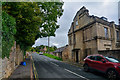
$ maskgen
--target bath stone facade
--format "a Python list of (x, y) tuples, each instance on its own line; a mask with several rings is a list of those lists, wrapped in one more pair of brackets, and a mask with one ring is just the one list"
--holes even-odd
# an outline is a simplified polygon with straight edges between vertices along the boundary
[(115, 24), (113, 21), (111, 22), (108, 21), (107, 18), (103, 17), (98, 17), (93, 15), (89, 15), (89, 10), (85, 7), (83, 6), (76, 14), (74, 18), (72, 24), (71, 22), (71, 26), (68, 32), (68, 38), (69, 46), (68, 44), (69, 50), (68, 48), (69, 52), (69, 59), (74, 62), (83, 62), (83, 59), (88, 55), (93, 54), (97, 54), (100, 52), (98, 51), (109, 50), (116, 50), (120, 49), (120, 26)]

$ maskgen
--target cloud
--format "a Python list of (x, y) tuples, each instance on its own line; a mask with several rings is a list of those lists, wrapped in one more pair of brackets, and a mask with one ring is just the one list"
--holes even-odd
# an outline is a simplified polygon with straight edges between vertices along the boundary
[(58, 46), (60, 44), (54, 43), (51, 44), (54, 46)]
[[(104, 17), (108, 18), (109, 21), (115, 21), (118, 25), (118, 6), (117, 4), (119, 3), (115, 2), (112, 2), (106, 3), (102, 0), (104, 2), (89, 2), (91, 1), (87, 2), (65, 2), (63, 8), (64, 8), (64, 12), (62, 16), (58, 21), (58, 23), (60, 26), (60, 27), (56, 32), (56, 36), (54, 37), (50, 37), (50, 46), (55, 45), (58, 47), (65, 46), (67, 43), (68, 45), (68, 31), (70, 27), (74, 17), (79, 9), (83, 6), (85, 6), (89, 11), (90, 15), (94, 15), (99, 17), (106, 16)], [(44, 45), (48, 45), (48, 39), (46, 38), (40, 38), (35, 42), (34, 46)]]
[(119, 0), (118, 7), (118, 17), (120, 20), (120, 2)]

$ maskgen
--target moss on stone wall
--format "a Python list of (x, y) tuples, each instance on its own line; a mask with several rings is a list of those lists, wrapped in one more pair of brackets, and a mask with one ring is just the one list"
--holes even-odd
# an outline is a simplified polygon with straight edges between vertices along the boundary
[(6, 57), (9, 58), (10, 50), (11, 52), (11, 47), (13, 46), (14, 42), (15, 41), (14, 36), (16, 32), (16, 26), (15, 28), (16, 23), (15, 19), (11, 16), (6, 13), (7, 12), (2, 11), (2, 58)]

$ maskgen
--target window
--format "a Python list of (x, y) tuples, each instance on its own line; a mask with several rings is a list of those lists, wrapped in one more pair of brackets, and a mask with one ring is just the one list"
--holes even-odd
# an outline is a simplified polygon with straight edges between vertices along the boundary
[(106, 48), (106, 50), (110, 50), (110, 48)]
[(108, 38), (108, 28), (104, 27), (105, 37), (106, 38)]
[(119, 31), (116, 31), (117, 41), (119, 40)]
[(78, 21), (76, 19), (76, 27), (78, 25)]
[(92, 60), (95, 60), (95, 56), (89, 56), (88, 58)]
[(88, 40), (87, 39), (87, 31), (85, 29), (84, 34), (84, 41)]
[(96, 61), (102, 61), (102, 59), (105, 59), (100, 56), (96, 56)]
[(105, 57), (108, 61), (116, 63), (120, 63), (120, 61), (112, 57)]
[(76, 43), (76, 35), (74, 33), (74, 41), (73, 39), (75, 45)]
[(76, 27), (77, 26), (73, 26), (74, 31)]
[(72, 41), (71, 43), (71, 36), (69, 36), (69, 43), (71, 46)]

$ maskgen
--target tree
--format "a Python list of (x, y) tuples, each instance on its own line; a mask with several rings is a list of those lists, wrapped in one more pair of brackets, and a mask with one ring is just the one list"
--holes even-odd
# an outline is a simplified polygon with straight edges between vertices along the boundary
[(41, 34), (42, 34), (41, 37), (46, 37), (49, 36), (47, 37), (54, 36), (55, 36), (55, 32), (57, 28), (58, 30), (59, 26), (58, 24), (57, 26), (57, 19), (61, 17), (63, 12), (62, 5), (64, 4), (61, 2), (62, 3), (58, 2), (44, 2), (46, 3), (41, 3), (40, 8), (41, 6), (41, 10), (43, 14), (42, 22), (43, 21), (42, 25), (40, 26)]
[[(8, 3), (4, 3), (3, 6), (3, 10), (4, 10), (9, 14), (16, 18), (16, 26), (17, 32), (15, 36), (17, 44), (19, 44), (23, 50), (26, 50), (30, 47), (28, 46), (32, 46), (34, 44), (36, 35), (39, 33), (39, 28), (38, 26), (41, 22), (41, 18), (42, 17), (38, 16), (38, 12), (40, 16), (39, 6), (35, 3), (27, 2), (28, 3), (22, 2), (16, 2), (12, 3), (6, 2)], [(37, 11), (34, 11), (35, 10)]]
[(1, 6), (3, 6), (2, 9), (6, 11), (9, 14), (16, 18), (16, 27), (17, 31), (15, 37), (17, 44), (21, 44), (20, 45), (23, 50), (26, 50), (35, 43), (35, 40), (40, 37), (55, 36), (55, 32), (59, 27), (59, 25), (57, 25), (57, 18), (61, 16), (63, 11), (62, 7), (63, 3), (61, 2), (32, 2), (34, 3), (30, 2), (6, 2)]
[(54, 49), (55, 50), (58, 48), (56, 46), (52, 46)]
[[(42, 10), (41, 8), (41, 10), (44, 14), (43, 21), (44, 21), (43, 26), (41, 26), (40, 30), (41, 28), (41, 33), (43, 37), (49, 36), (48, 37), (48, 54), (49, 52), (50, 38), (50, 36), (55, 36), (55, 32), (57, 28), (58, 30), (59, 26), (58, 24), (57, 26), (57, 18), (59, 17), (60, 19), (60, 15), (61, 16), (63, 11), (62, 7), (63, 3), (55, 2), (57, 3), (52, 2), (48, 2), (46, 3), (41, 3)], [(43, 28), (44, 26), (44, 30)]]

